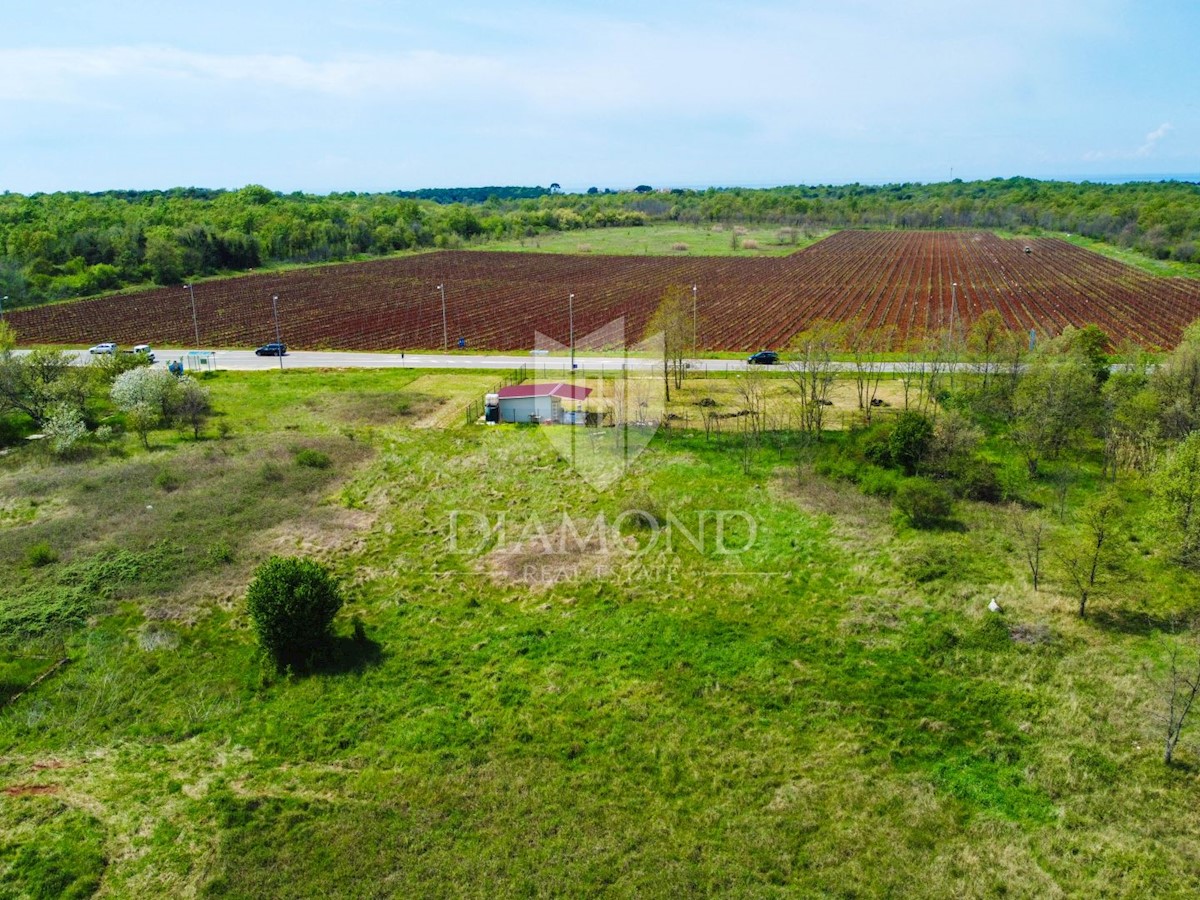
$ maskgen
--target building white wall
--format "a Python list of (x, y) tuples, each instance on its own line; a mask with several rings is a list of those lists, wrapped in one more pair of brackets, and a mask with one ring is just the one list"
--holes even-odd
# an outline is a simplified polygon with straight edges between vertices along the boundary
[(509, 399), (503, 398), (499, 399), (500, 421), (506, 423), (529, 423), (530, 415), (536, 413), (539, 421), (553, 417), (553, 399), (549, 395), (529, 398), (515, 398)]

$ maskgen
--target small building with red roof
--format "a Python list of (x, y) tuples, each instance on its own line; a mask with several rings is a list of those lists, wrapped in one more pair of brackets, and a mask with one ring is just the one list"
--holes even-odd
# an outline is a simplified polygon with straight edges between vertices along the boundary
[(582, 423), (582, 417), (577, 416), (583, 402), (592, 392), (590, 388), (563, 382), (516, 385), (503, 388), (496, 394), (489, 396), (489, 404), (494, 396), (498, 411), (498, 421), (508, 423)]

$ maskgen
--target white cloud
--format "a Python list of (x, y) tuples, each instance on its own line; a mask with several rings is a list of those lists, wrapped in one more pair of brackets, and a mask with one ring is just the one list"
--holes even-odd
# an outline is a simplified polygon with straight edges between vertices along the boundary
[[(475, 0), (405, 12), (374, 0), (346, 0), (332, 21), (315, 0), (301, 0), (290, 12), (237, 0), (211, 0), (182, 21), (177, 12), (56, 28), (0, 41), (0, 109), (8, 121), (0, 139), (0, 187), (45, 188), (47, 159), (54, 156), (57, 183), (108, 184), (143, 179), (204, 183), (347, 187), (480, 182), (543, 177), (565, 183), (714, 182), (945, 176), (953, 164), (957, 173), (1012, 174), (1046, 159), (1077, 163), (1080, 146), (1096, 146), (1088, 161), (1160, 157), (1169, 122), (1139, 141), (1128, 126), (1146, 107), (1092, 88), (1091, 63), (1126, 43), (1130, 0), (1062, 0), (995, 5), (946, 0), (844, 0), (836, 5), (809, 0), (661, 0), (514, 1), (502, 6)], [(1167, 99), (1180, 135), (1193, 129), (1186, 105)], [(188, 35), (175, 45), (160, 43), (166, 35)], [(254, 7), (254, 15), (234, 15), (234, 6)]]
[(1111, 160), (1129, 160), (1149, 157), (1153, 155), (1159, 144), (1174, 127), (1170, 122), (1164, 122), (1157, 128), (1145, 135), (1142, 145), (1132, 150), (1092, 150), (1084, 153), (1083, 160), (1087, 162), (1101, 162)]
[(1146, 157), (1151, 156), (1158, 144), (1172, 129), (1171, 123), (1165, 122), (1153, 131), (1147, 134), (1142, 145), (1138, 149), (1135, 155), (1139, 157)]
[(0, 98), (44, 102), (75, 102), (79, 97), (117, 82), (206, 84), (212, 87), (235, 84), (342, 97), (360, 96), (383, 89), (403, 91), (456, 81), (482, 81), (499, 76), (497, 63), (486, 59), (418, 50), (387, 57), (352, 55), (326, 61), (312, 61), (296, 55), (271, 54), (231, 55), (192, 52), (164, 46), (95, 48), (86, 50), (34, 49), (0, 51)]

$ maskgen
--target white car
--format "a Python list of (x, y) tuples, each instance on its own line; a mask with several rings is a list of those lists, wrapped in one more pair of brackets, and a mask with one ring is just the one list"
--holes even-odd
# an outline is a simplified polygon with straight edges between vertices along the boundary
[(91, 347), (88, 352), (93, 355), (102, 354), (115, 354), (117, 347), (116, 343), (111, 342), (103, 342)]

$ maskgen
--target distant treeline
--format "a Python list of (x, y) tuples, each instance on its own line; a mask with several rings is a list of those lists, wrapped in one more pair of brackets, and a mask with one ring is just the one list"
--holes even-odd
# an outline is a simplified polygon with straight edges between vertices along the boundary
[(390, 196), (410, 199), (427, 200), (442, 204), (455, 203), (480, 204), (495, 200), (513, 200), (536, 199), (552, 192), (550, 189), (539, 187), (496, 186), (487, 187), (439, 188), (429, 188), (410, 191), (389, 191)]
[(1076, 233), (1142, 252), (1150, 257), (1200, 265), (1200, 185), (1182, 182), (1107, 184), (1038, 181), (1019, 178), (933, 184), (802, 186), (762, 189), (656, 190), (645, 184), (627, 192), (592, 188), (581, 194), (563, 194), (557, 186), (457, 188), (385, 193), (283, 194), (255, 185), (232, 191), (186, 188), (157, 191), (0, 195), (0, 292), (9, 307), (90, 294), (146, 283), (177, 284), (192, 278), (287, 263), (329, 262), (420, 248), (453, 247), (555, 231), (671, 222), (706, 226), (716, 223), (764, 223), (790, 227), (985, 228), (1025, 232), (1051, 231)]

